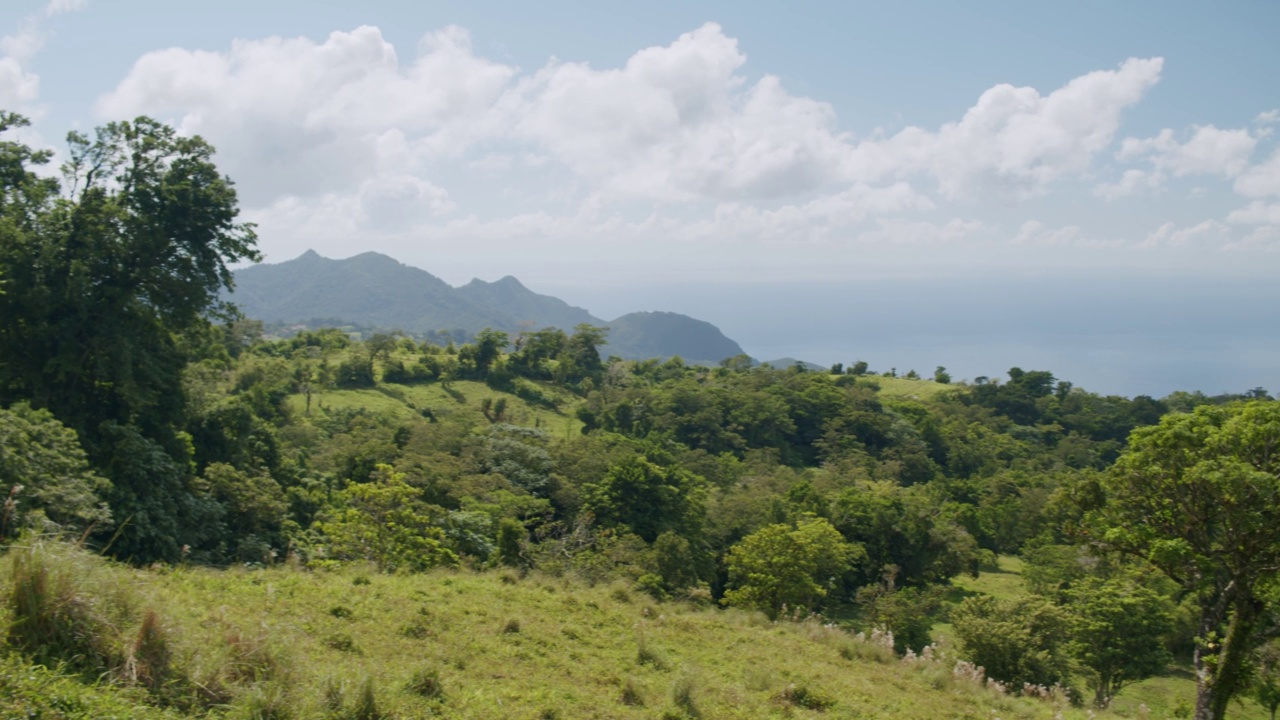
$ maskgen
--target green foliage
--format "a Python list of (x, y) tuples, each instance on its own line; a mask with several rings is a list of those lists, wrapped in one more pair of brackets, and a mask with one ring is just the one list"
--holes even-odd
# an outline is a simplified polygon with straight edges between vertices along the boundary
[(523, 524), (514, 518), (503, 518), (498, 525), (495, 558), (498, 563), (510, 566), (518, 566), (526, 563), (524, 544), (527, 539), (527, 531)]
[(335, 376), (335, 384), (342, 388), (360, 388), (373, 387), (376, 383), (373, 363), (372, 359), (366, 356), (355, 355), (347, 358), (338, 366)]
[(457, 563), (457, 555), (445, 545), (445, 532), (434, 522), (442, 511), (422, 501), (418, 490), (405, 482), (404, 475), (385, 465), (379, 465), (373, 479), (366, 483), (353, 483), (340, 493), (337, 507), (325, 515), (317, 524), (325, 557), (338, 560), (362, 560), (374, 563), (381, 571), (421, 570), (443, 564)]
[(588, 485), (584, 490), (584, 510), (593, 514), (598, 522), (606, 526), (624, 526), (650, 544), (661, 534), (668, 531), (687, 536), (696, 536), (701, 532), (704, 514), (705, 490), (702, 479), (679, 467), (663, 467), (644, 457), (632, 457), (611, 468), (599, 483)]
[(0, 180), (0, 195), (22, 207), (4, 216), (25, 219), (19, 223), (5, 223), (6, 238), (0, 244), (0, 272), (7, 286), (0, 300), (0, 398), (29, 398), (90, 438), (96, 438), (99, 424), (108, 420), (124, 424), (143, 416), (153, 429), (175, 422), (181, 413), (180, 376), (187, 359), (176, 337), (207, 323), (207, 314), (220, 308), (219, 293), (232, 285), (231, 263), (258, 259), (252, 227), (237, 223), (236, 192), (211, 161), (213, 149), (198, 137), (185, 137), (146, 117), (130, 123), (111, 123), (98, 129), (93, 140), (76, 132), (69, 135), (66, 197), (56, 198), (52, 186), (32, 178), (26, 166), (44, 158), (6, 141), (5, 161), (11, 164)]
[(39, 662), (52, 666), (64, 666), (96, 676), (113, 668), (118, 659), (118, 650), (113, 646), (109, 621), (93, 597), (82, 590), (76, 571), (80, 569), (77, 558), (52, 556), (40, 546), (11, 550), (10, 557), (11, 570), (6, 607), (10, 618), (6, 640), (12, 646), (26, 653)]
[(112, 515), (101, 499), (111, 485), (92, 471), (75, 433), (56, 420), (48, 411), (34, 410), (24, 402), (7, 409), (0, 409), (0, 493), (6, 498), (0, 513), (0, 542), (28, 528), (44, 532), (63, 530), (78, 531), (109, 523)]
[(1017, 690), (1025, 684), (1048, 686), (1069, 681), (1070, 665), (1067, 644), (1069, 640), (1070, 616), (1044, 597), (1029, 596), (1008, 600), (1000, 600), (987, 596), (974, 596), (966, 599), (952, 611), (951, 618), (965, 658), (984, 669), (987, 676)]
[(544, 448), (548, 433), (532, 428), (527, 428), (503, 423), (491, 427), (487, 433), (482, 454), (482, 463), (485, 470), (500, 474), (514, 485), (534, 495), (544, 495), (548, 488), (552, 467), (550, 456)]
[(101, 431), (104, 444), (110, 450), (102, 462), (107, 475), (114, 479), (108, 495), (109, 502), (119, 527), (109, 541), (108, 549), (118, 556), (138, 560), (161, 559), (173, 562), (180, 560), (187, 551), (208, 551), (217, 540), (221, 508), (212, 498), (202, 494), (191, 482), (189, 458), (183, 467), (173, 456), (185, 454), (177, 451), (171, 452), (155, 441), (145, 437), (137, 427), (105, 423)]
[(1254, 673), (1249, 693), (1261, 706), (1269, 712), (1271, 720), (1275, 720), (1277, 712), (1280, 707), (1280, 641), (1273, 639), (1257, 648), (1253, 657)]
[(901, 655), (909, 651), (918, 653), (932, 643), (931, 631), (941, 608), (941, 591), (937, 586), (926, 589), (911, 587), (895, 589), (891, 573), (883, 584), (863, 586), (857, 593), (857, 600), (863, 609), (862, 617), (873, 625), (886, 629), (892, 633), (895, 652)]
[(221, 505), (223, 525), (236, 545), (231, 555), (240, 561), (269, 562), (273, 551), (284, 547), (282, 532), (288, 508), (285, 494), (278, 482), (265, 472), (243, 472), (228, 464), (214, 463), (205, 468), (203, 478), (209, 495)]
[(893, 569), (896, 583), (916, 585), (944, 581), (968, 569), (974, 560), (977, 548), (971, 536), (956, 522), (942, 513), (936, 502), (921, 489), (905, 488), (888, 481), (860, 483), (846, 489), (836, 497), (831, 512), (836, 521), (836, 526), (849, 541), (860, 544), (866, 551), (864, 582), (877, 582), (888, 567)]
[(748, 536), (731, 548), (726, 558), (730, 588), (724, 595), (724, 604), (762, 611), (772, 620), (788, 609), (816, 610), (832, 590), (840, 587), (843, 576), (866, 557), (861, 547), (849, 544), (827, 520), (819, 518), (805, 521), (794, 527), (783, 524), (770, 525)]
[(1106, 505), (1095, 515), (1106, 542), (1150, 560), (1200, 601), (1199, 638), (1194, 663), (1201, 678), (1198, 702), (1208, 718), (1222, 718), (1230, 699), (1246, 688), (1246, 665), (1264, 609), (1260, 589), (1280, 573), (1280, 424), (1280, 404), (1268, 400), (1220, 406), (1201, 406), (1191, 413), (1166, 415), (1157, 426), (1135, 430), (1128, 448), (1105, 477)]
[(1103, 708), (1127, 685), (1159, 673), (1171, 659), (1162, 641), (1172, 628), (1167, 599), (1144, 587), (1122, 581), (1090, 578), (1073, 586), (1067, 594), (1071, 616), (1070, 630), (1074, 655), (1085, 672), (1087, 685), (1094, 693), (1094, 705)]

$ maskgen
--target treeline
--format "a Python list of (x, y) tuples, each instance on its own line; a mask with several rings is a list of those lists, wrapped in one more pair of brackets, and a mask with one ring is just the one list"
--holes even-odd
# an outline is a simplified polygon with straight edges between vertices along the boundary
[[(35, 170), (50, 157), (11, 140), (0, 143), (0, 475), (6, 494), (0, 537), (56, 531), (126, 561), (325, 565), (360, 560), (394, 573), (441, 565), (512, 566), (599, 580), (623, 577), (653, 595), (757, 609), (774, 619), (821, 613), (856, 625), (889, 629), (899, 652), (924, 652), (934, 623), (949, 615), (942, 596), (952, 578), (991, 566), (999, 555), (1022, 554), (1035, 592), (1018, 602), (969, 598), (949, 613), (966, 656), (1015, 690), (1083, 680), (1103, 706), (1126, 684), (1159, 671), (1172, 655), (1192, 658), (1201, 683), (1198, 717), (1222, 717), (1227, 701), (1270, 677), (1255, 651), (1274, 624), (1272, 590), (1280, 553), (1280, 408), (1261, 388), (1237, 398), (1178, 393), (1162, 400), (1094, 395), (1037, 369), (921, 395), (888, 391), (888, 383), (916, 382), (870, 375), (861, 363), (842, 374), (756, 368), (740, 357), (713, 367), (601, 357), (605, 328), (478, 333), (469, 343), (417, 341), (388, 332), (357, 341), (341, 330), (309, 330), (279, 341), (217, 299), (232, 280), (228, 265), (257, 256), (252, 228), (238, 223), (234, 188), (212, 165), (210, 146), (146, 119), (103, 127), (93, 139), (73, 134), (62, 184)], [(22, 117), (1, 114), (0, 132), (21, 127)]]

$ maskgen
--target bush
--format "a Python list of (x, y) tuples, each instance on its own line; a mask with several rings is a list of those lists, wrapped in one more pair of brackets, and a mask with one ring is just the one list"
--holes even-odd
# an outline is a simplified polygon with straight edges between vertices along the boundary
[(96, 675), (117, 666), (118, 656), (112, 642), (112, 629), (94, 598), (83, 592), (77, 583), (79, 558), (59, 557), (56, 564), (46, 550), (38, 546), (14, 550), (11, 556), (11, 584), (7, 604), (11, 620), (7, 635), (8, 644), (27, 653), (38, 663), (50, 666), (62, 665)]
[(375, 386), (376, 382), (372, 360), (366, 357), (359, 356), (348, 358), (338, 366), (335, 377), (335, 384), (341, 388), (367, 388)]
[(1069, 681), (1069, 667), (1066, 644), (1070, 634), (1070, 620), (1065, 612), (1045, 598), (1033, 595), (1013, 600), (997, 600), (988, 596), (969, 597), (953, 611), (951, 618), (962, 645), (964, 658), (986, 669), (986, 676), (1010, 686), (1019, 688), (1026, 684), (1048, 686)]
[(811, 689), (806, 686), (793, 683), (782, 690), (777, 697), (778, 701), (785, 704), (816, 711), (823, 711), (835, 705), (835, 700), (817, 691)]
[(407, 686), (408, 691), (419, 696), (430, 699), (437, 699), (443, 697), (443, 687), (438, 669), (433, 667), (418, 669), (410, 679)]

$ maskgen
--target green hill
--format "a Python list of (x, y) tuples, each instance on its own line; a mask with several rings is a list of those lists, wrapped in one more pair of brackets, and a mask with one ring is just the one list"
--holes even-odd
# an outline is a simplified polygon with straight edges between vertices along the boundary
[[(74, 578), (76, 598), (115, 620), (97, 631), (118, 653), (136, 653), (138, 629), (149, 612), (157, 613), (167, 656), (166, 677), (173, 716), (212, 713), (238, 718), (742, 718), (1017, 718), (1086, 717), (1055, 702), (1008, 696), (954, 674), (951, 659), (900, 661), (883, 647), (817, 621), (771, 623), (759, 614), (716, 610), (689, 603), (658, 603), (620, 583), (593, 585), (571, 576), (442, 570), (407, 577), (367, 573), (356, 566), (338, 571), (307, 572), (288, 568), (216, 570), (184, 567), (158, 571), (123, 567), (59, 546), (36, 552), (52, 579)], [(164, 717), (144, 704), (141, 689), (94, 683), (67, 674), (27, 668), (13, 655), (0, 662), (0, 717)], [(13, 592), (11, 562), (0, 572), (6, 596)]]
[(342, 260), (327, 259), (310, 250), (294, 260), (245, 268), (235, 272), (236, 290), (227, 296), (249, 317), (269, 322), (331, 325), (337, 322), (389, 330), (397, 329), (416, 334), (458, 329), (471, 336), (487, 327), (512, 333), (554, 326), (569, 332), (582, 323), (611, 328), (605, 353), (629, 359), (679, 357), (693, 363), (714, 363), (744, 351), (712, 324), (672, 312), (634, 312), (608, 322), (552, 296), (532, 292), (511, 275), (491, 283), (476, 279), (456, 289), (430, 273), (371, 251)]

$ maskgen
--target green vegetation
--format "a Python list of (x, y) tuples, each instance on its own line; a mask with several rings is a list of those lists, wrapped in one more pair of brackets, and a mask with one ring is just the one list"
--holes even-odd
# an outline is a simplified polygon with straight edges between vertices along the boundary
[[(605, 328), (480, 329), (468, 343), (318, 328), (275, 339), (219, 300), (231, 281), (228, 264), (256, 256), (252, 228), (236, 223), (234, 187), (215, 171), (209, 146), (146, 119), (104, 127), (93, 141), (73, 135), (65, 188), (33, 170), (49, 157), (11, 141), (0, 143), (0, 450), (4, 704), (18, 716), (80, 717), (92, 708), (145, 707), (135, 715), (241, 717), (755, 717), (821, 713), (834, 717), (1040, 717), (1097, 712), (1182, 714), (1164, 696), (1193, 698), (1197, 720), (1273, 709), (1276, 576), (1280, 563), (1280, 406), (1259, 389), (1242, 396), (1100, 397), (1038, 370), (1009, 369), (1007, 381), (952, 383), (940, 367), (931, 381), (890, 371), (755, 367), (742, 355), (708, 368), (672, 359), (625, 360), (604, 356)], [(6, 113), (0, 131), (23, 124)]]

